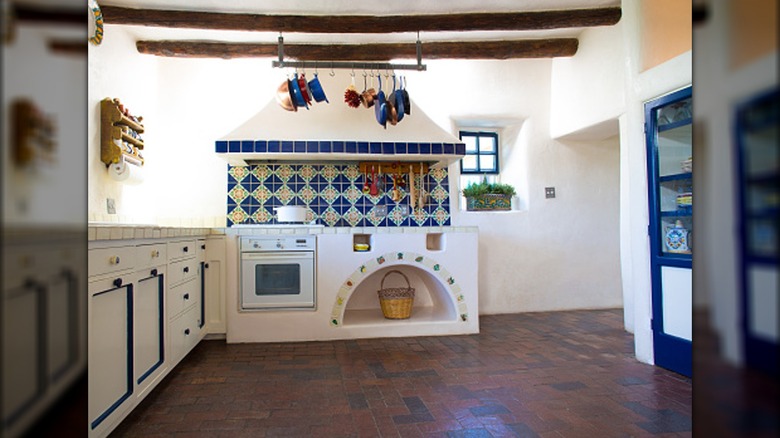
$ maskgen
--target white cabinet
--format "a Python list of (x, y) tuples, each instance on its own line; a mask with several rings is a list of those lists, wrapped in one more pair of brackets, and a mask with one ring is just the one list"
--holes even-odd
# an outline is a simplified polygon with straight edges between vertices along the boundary
[(83, 262), (83, 236), (77, 233), (71, 238), (69, 231), (55, 233), (38, 233), (32, 236), (26, 234), (19, 239), (10, 234), (2, 247), (2, 267), (3, 289), (0, 293), (1, 325), (0, 354), (2, 361), (2, 371), (0, 411), (1, 436), (15, 436), (20, 434), (69, 388), (86, 368), (86, 341), (85, 312), (87, 300), (83, 292), (86, 284), (86, 266)]
[(172, 261), (169, 264), (169, 287), (167, 295), (168, 304), (169, 340), (169, 352), (171, 364), (175, 365), (193, 348), (202, 337), (201, 328), (201, 305), (203, 292), (202, 275), (201, 247), (206, 241), (185, 240), (168, 242), (168, 254)]
[(132, 281), (132, 271), (121, 271), (110, 277), (89, 282), (88, 323), (88, 368), (88, 417), (90, 433), (99, 436), (105, 436), (121, 420), (133, 405), (134, 400), (132, 396), (134, 388), (133, 375), (133, 302), (135, 286)]
[(203, 299), (203, 318), (204, 327), (209, 335), (224, 335), (226, 331), (226, 309), (225, 292), (227, 279), (226, 270), (226, 242), (224, 236), (209, 236), (205, 242), (204, 256), (205, 260), (203, 272), (203, 284), (205, 292)]
[(137, 272), (136, 270), (137, 285), (135, 289), (133, 317), (134, 321), (134, 353), (136, 397), (141, 399), (161, 380), (167, 368), (165, 360), (165, 338), (167, 331), (165, 320), (165, 289), (166, 269), (167, 265), (165, 260), (166, 244), (152, 244), (150, 245), (139, 245), (136, 249)]

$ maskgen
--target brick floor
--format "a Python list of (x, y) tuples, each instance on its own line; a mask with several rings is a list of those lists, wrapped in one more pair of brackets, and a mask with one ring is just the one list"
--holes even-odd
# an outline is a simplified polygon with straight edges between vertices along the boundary
[(480, 335), (293, 343), (227, 344), (223, 341), (202, 341), (114, 432), (113, 436), (271, 437), (276, 436), (319, 437), (663, 437), (691, 436), (691, 380), (658, 367), (642, 364), (633, 359), (633, 337), (622, 329), (622, 310), (595, 310), (482, 316)]

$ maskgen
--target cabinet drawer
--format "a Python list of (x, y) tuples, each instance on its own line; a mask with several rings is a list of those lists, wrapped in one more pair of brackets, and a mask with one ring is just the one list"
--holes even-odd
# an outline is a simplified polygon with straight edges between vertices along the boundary
[(180, 284), (169, 288), (167, 298), (167, 309), (169, 318), (173, 318), (184, 310), (200, 302), (200, 295), (199, 291), (200, 285), (194, 278), (189, 281)]
[(167, 244), (168, 248), (168, 256), (170, 260), (177, 260), (190, 257), (195, 257), (197, 251), (196, 240), (187, 240), (185, 241), (180, 241), (170, 242)]
[(136, 264), (138, 269), (156, 266), (159, 266), (167, 262), (167, 244), (153, 244), (151, 245), (139, 245), (136, 249)]
[(94, 249), (89, 250), (88, 263), (89, 276), (99, 275), (129, 269), (135, 267), (135, 247), (130, 246), (118, 247)]
[(205, 261), (206, 244), (206, 240), (205, 239), (201, 239), (196, 242), (197, 251), (196, 255), (198, 256), (195, 258), (199, 261)]
[(196, 277), (198, 272), (199, 262), (195, 259), (188, 259), (181, 261), (170, 263), (167, 271), (169, 284), (174, 284)]
[(193, 348), (197, 343), (199, 339), (199, 332), (198, 325), (199, 313), (197, 308), (192, 308), (170, 323), (170, 353), (173, 363), (177, 362)]

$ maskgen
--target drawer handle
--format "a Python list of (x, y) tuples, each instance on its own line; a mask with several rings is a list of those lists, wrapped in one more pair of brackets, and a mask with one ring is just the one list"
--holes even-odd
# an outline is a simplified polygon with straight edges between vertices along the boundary
[(183, 247), (183, 252), (186, 252), (184, 253), (188, 252), (188, 246), (184, 246), (186, 247)]
[(109, 264), (114, 265), (118, 265), (120, 262), (120, 257), (118, 256), (111, 256), (109, 259)]
[(117, 288), (118, 288), (122, 287), (123, 281), (121, 278), (117, 278), (113, 281), (113, 285)]
[(187, 337), (190, 333), (190, 329), (188, 328), (184, 330), (184, 333)]
[(188, 273), (189, 271), (189, 267), (184, 267), (183, 270), (184, 273)]
[(151, 274), (152, 277), (156, 277), (158, 274), (158, 270), (156, 269), (152, 269), (150, 274)]
[(189, 293), (185, 293), (183, 296), (184, 301), (185, 300), (189, 300)]

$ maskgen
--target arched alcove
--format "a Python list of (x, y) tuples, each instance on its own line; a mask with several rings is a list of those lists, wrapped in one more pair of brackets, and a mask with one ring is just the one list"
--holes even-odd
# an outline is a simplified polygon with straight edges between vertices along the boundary
[[(337, 295), (331, 316), (331, 326), (350, 326), (381, 323), (396, 324), (406, 322), (443, 322), (464, 321), (468, 320), (468, 312), (460, 287), (453, 276), (434, 259), (414, 253), (396, 252), (369, 259), (355, 270), (343, 283)], [(405, 274), (409, 280), (411, 287), (415, 288), (415, 298), (410, 319), (401, 320), (385, 319), (382, 313), (377, 292), (381, 287), (382, 279), (393, 269)], [(384, 287), (406, 287), (406, 282), (401, 275), (391, 274), (386, 277)]]

